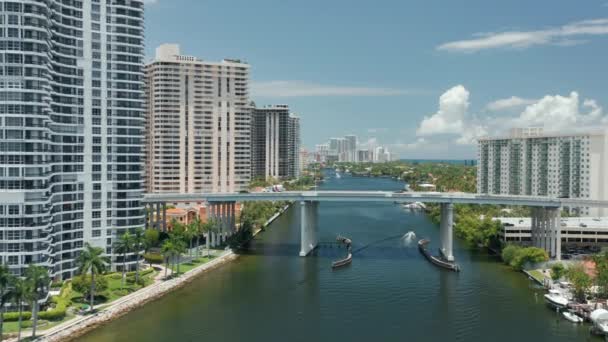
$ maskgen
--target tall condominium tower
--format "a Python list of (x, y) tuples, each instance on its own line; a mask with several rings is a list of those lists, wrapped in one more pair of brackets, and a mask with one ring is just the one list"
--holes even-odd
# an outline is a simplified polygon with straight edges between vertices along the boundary
[(146, 66), (147, 117), (146, 142), (146, 186), (148, 191), (154, 193), (235, 192), (246, 188), (249, 184), (251, 171), (250, 160), (250, 109), (248, 105), (248, 89), (249, 65), (237, 60), (224, 60), (220, 62), (206, 62), (195, 57), (181, 55), (177, 44), (164, 44), (157, 48), (155, 60)]
[(86, 242), (101, 248), (111, 257), (113, 239), (127, 230), (143, 226), (141, 150), (143, 133), (143, 82), (144, 6), (142, 0), (89, 0), (73, 1), (45, 0), (1, 1), (0, 16), (4, 33), (0, 37), (2, 49), (0, 88), (0, 123), (2, 127), (0, 163), (0, 257), (14, 274), (21, 274), (26, 266), (31, 263), (47, 266), (54, 279), (70, 278), (76, 270), (75, 259)]
[(296, 178), (300, 176), (300, 149), (301, 145), (300, 128), (300, 118), (294, 115), (290, 115), (289, 120), (289, 129), (288, 134), (289, 138), (288, 149), (288, 176)]
[(353, 162), (357, 162), (358, 160), (357, 150), (358, 140), (357, 136), (353, 135), (347, 135), (344, 137), (346, 141), (346, 160), (344, 161)]
[[(480, 139), (478, 151), (478, 175), (477, 184), (479, 193), (544, 196), (608, 200), (608, 182), (605, 176), (608, 172), (608, 137), (606, 132), (579, 134), (543, 134), (542, 130), (534, 129), (518, 129), (512, 131), (511, 136)], [(591, 208), (570, 208), (576, 213), (583, 215), (603, 216), (608, 213), (605, 209)]]
[(254, 178), (259, 178), (268, 179), (273, 178), (280, 179), (299, 176), (299, 159), (300, 135), (299, 118), (290, 114), (290, 108), (286, 105), (274, 105), (261, 108), (252, 108), (252, 174)]

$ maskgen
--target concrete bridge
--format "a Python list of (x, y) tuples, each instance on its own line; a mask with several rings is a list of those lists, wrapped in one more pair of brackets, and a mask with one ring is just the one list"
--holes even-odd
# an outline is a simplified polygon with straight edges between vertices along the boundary
[(293, 201), (298, 203), (301, 211), (301, 241), (300, 256), (306, 256), (317, 246), (318, 240), (317, 208), (319, 202), (366, 202), (409, 203), (414, 202), (439, 203), (441, 207), (440, 236), (440, 250), (446, 260), (453, 261), (453, 203), (489, 205), (513, 205), (533, 207), (532, 214), (532, 241), (535, 246), (545, 249), (552, 258), (560, 259), (561, 255), (560, 207), (608, 207), (608, 201), (572, 198), (562, 198), (461, 193), (412, 192), (365, 191), (289, 191), (285, 192), (260, 193), (158, 194), (145, 194), (144, 203), (148, 206), (146, 222), (147, 227), (154, 227), (158, 229), (166, 229), (166, 203), (186, 203), (208, 202), (208, 216), (220, 222), (220, 232), (211, 236), (213, 243), (224, 239), (235, 231), (234, 203), (252, 201)]

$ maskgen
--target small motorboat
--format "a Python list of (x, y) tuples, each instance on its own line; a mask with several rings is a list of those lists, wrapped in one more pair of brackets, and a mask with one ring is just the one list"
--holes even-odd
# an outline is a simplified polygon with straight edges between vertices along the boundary
[(577, 315), (569, 311), (564, 311), (562, 314), (566, 319), (574, 323), (582, 323), (583, 321), (583, 319)]
[(545, 300), (550, 304), (558, 308), (565, 308), (568, 304), (569, 300), (561, 294), (561, 292), (557, 290), (551, 289), (548, 294), (544, 295)]

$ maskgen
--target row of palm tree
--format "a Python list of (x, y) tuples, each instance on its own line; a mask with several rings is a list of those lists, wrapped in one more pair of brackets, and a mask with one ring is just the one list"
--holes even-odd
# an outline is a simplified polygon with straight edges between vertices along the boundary
[(219, 232), (219, 226), (214, 220), (202, 221), (197, 217), (190, 223), (186, 225), (174, 220), (172, 223), (172, 230), (169, 234), (169, 238), (165, 240), (161, 248), (161, 252), (165, 260), (165, 278), (167, 274), (167, 268), (173, 265), (179, 275), (179, 267), (182, 254), (186, 252), (187, 246), (189, 256), (193, 257), (194, 243), (196, 240), (196, 256), (200, 258), (201, 254), (200, 249), (201, 245), (200, 243), (201, 237), (206, 237), (207, 256), (209, 256), (210, 242), (210, 234)]
[(127, 231), (122, 235), (119, 238), (115, 243), (113, 247), (116, 253), (122, 254), (122, 260), (123, 264), (122, 271), (121, 287), (124, 287), (126, 277), (127, 265), (126, 267), (127, 258), (127, 254), (134, 253), (136, 257), (135, 272), (135, 277), (136, 283), (139, 283), (139, 268), (140, 254), (146, 248), (145, 244), (146, 240), (142, 229), (136, 229), (133, 234)]
[(26, 302), (31, 302), (33, 323), (32, 330), (32, 338), (36, 337), (37, 319), (38, 321), (39, 302), (47, 292), (50, 282), (48, 271), (45, 267), (34, 265), (30, 265), (26, 270), (25, 277), (19, 277), (13, 276), (6, 265), (0, 265), (0, 340), (2, 339), (3, 327), (3, 322), (5, 307), (9, 302), (15, 304), (18, 309), (18, 340), (22, 340), (21, 339), (23, 304)]

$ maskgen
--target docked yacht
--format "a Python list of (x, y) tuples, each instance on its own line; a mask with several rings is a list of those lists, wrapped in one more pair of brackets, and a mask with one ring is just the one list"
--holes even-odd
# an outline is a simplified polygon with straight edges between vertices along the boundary
[(544, 295), (545, 300), (550, 304), (558, 308), (565, 308), (567, 305), (569, 301), (565, 296), (563, 296), (561, 292), (557, 290), (551, 289), (548, 294)]
[(592, 311), (589, 318), (593, 323), (593, 332), (603, 335), (608, 335), (608, 311), (604, 309), (597, 309)]

